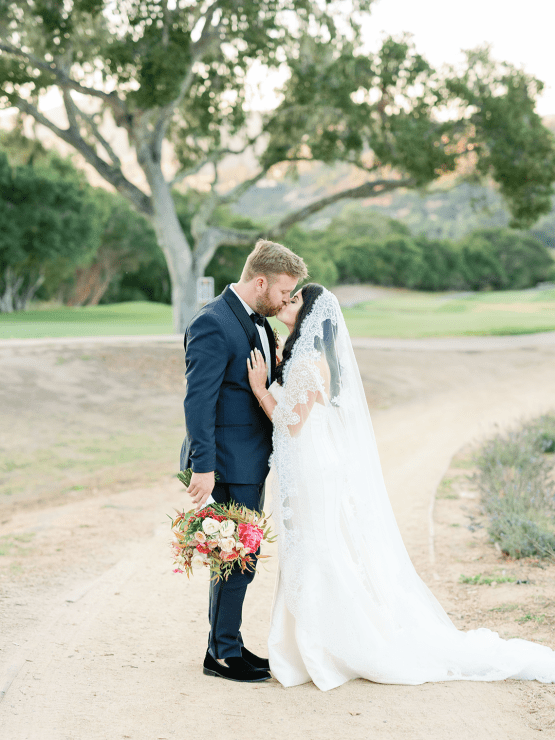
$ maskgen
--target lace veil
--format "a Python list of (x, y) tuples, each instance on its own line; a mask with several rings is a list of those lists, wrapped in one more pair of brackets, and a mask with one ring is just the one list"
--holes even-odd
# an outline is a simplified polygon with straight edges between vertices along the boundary
[(449, 617), (416, 573), (404, 545), (388, 498), (363, 385), (346, 325), (336, 297), (325, 289), (305, 318), (283, 376), (283, 385), (275, 394), (278, 402), (274, 412), (273, 460), (275, 472), (272, 488), (279, 534), (280, 562), (287, 570), (284, 578), (288, 608), (293, 613), (311, 608), (303, 599), (302, 582), (306, 583), (306, 568), (313, 568), (315, 581), (323, 574), (341, 570), (340, 579), (352, 582), (353, 593), (363, 591), (384, 632), (390, 633), (400, 627), (409, 601), (413, 619), (418, 619), (419, 606), (422, 618), (429, 624), (431, 610), (439, 623), (453, 627)]
[(548, 682), (555, 680), (555, 656), (551, 649), (518, 639), (504, 640), (486, 628), (460, 633), (416, 572), (407, 554), (388, 498), (362, 382), (344, 319), (335, 296), (325, 290), (303, 321), (299, 337), (284, 370), (283, 386), (271, 385), (278, 404), (274, 411), (273, 494), (281, 570), (275, 600), (269, 646), (272, 668), (282, 684), (291, 685), (312, 679), (322, 688), (330, 688), (358, 675), (383, 683), (414, 683), (455, 679), (496, 680), (508, 677), (533, 678)]

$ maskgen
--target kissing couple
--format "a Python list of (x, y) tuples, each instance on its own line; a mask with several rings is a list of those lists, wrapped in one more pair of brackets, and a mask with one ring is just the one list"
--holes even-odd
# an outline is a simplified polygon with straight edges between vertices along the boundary
[[(272, 495), (278, 540), (279, 570), (268, 642), (269, 660), (246, 649), (241, 636), (242, 604), (255, 572), (235, 568), (227, 580), (211, 581), (209, 601), (210, 632), (203, 670), (206, 675), (242, 682), (260, 682), (274, 677), (287, 688), (311, 681), (325, 691), (358, 677), (381, 683), (406, 684), (454, 680), (490, 681), (516, 678), (555, 682), (555, 652), (548, 647), (519, 639), (502, 640), (495, 632), (482, 628), (465, 632), (457, 630), (440, 604), (417, 574), (406, 551), (387, 495), (363, 386), (349, 335), (336, 297), (322, 286), (308, 283), (292, 295), (298, 283), (308, 278), (304, 261), (285, 246), (261, 239), (247, 258), (240, 280), (204, 307), (192, 318), (185, 335), (186, 394), (184, 404), (186, 431), (180, 467), (194, 470), (187, 491), (198, 508), (212, 501), (222, 504), (233, 502), (259, 512), (263, 509), (265, 482), (272, 464)], [(275, 316), (289, 331), (279, 364), (268, 316)]]

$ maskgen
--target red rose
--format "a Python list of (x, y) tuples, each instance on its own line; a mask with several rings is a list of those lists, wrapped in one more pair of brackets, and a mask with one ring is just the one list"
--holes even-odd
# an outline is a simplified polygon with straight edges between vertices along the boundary
[(206, 554), (210, 554), (211, 550), (211, 548), (204, 544), (200, 543), (196, 545), (196, 549), (199, 553)]
[(258, 548), (263, 538), (263, 530), (258, 526), (248, 523), (242, 523), (238, 525), (238, 535), (244, 549), (251, 553), (255, 552)]
[(224, 551), (220, 552), (220, 559), (223, 561), (232, 561), (237, 559), (239, 555), (238, 551), (233, 550), (231, 551)]

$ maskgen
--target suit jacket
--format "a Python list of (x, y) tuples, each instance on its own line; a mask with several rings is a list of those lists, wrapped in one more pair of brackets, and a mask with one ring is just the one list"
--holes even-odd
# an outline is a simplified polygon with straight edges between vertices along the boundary
[[(185, 333), (185, 375), (187, 384), (184, 405), (186, 434), (181, 453), (181, 469), (191, 468), (196, 472), (216, 471), (221, 482), (243, 484), (262, 483), (269, 472), (268, 460), (272, 450), (272, 423), (261, 408), (249, 385), (246, 360), (254, 346), (263, 351), (258, 330), (238, 298), (228, 286), (223, 293), (205, 306), (193, 317)], [(270, 365), (272, 381), (275, 376), (275, 340), (269, 323), (265, 321), (271, 355), (266, 361)]]

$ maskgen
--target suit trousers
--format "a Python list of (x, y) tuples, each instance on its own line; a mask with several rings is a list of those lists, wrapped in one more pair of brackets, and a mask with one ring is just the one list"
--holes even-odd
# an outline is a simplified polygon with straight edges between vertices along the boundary
[[(214, 659), (222, 659), (233, 657), (241, 657), (241, 648), (243, 643), (240, 631), (242, 619), (242, 608), (248, 584), (252, 582), (255, 574), (254, 570), (249, 570), (242, 573), (239, 567), (235, 566), (227, 580), (210, 581), (209, 612), (210, 631), (208, 649)], [(257, 484), (248, 484), (216, 483), (212, 496), (216, 502), (221, 504), (234, 502), (256, 511), (262, 511), (264, 503), (264, 482)]]

